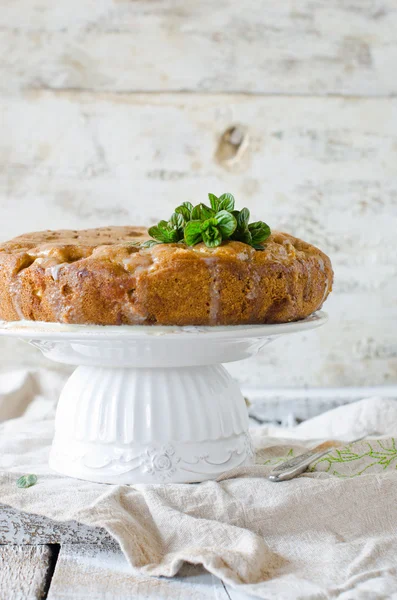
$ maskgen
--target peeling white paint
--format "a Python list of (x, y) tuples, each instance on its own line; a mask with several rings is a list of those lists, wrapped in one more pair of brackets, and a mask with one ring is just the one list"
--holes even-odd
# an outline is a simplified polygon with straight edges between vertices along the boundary
[[(249, 206), (252, 216), (322, 247), (332, 258), (336, 276), (334, 290), (324, 309), (330, 313), (330, 323), (322, 329), (274, 342), (258, 357), (227, 367), (243, 382), (255, 386), (329, 386), (385, 384), (397, 381), (397, 242), (397, 115), (395, 66), (397, 58), (397, 14), (393, 0), (385, 0), (379, 8), (372, 2), (341, 1), (295, 2), (250, 1), (243, 6), (230, 0), (189, 4), (182, 0), (119, 2), (71, 1), (61, 8), (48, 0), (12, 0), (0, 16), (2, 58), (0, 73), (2, 127), (0, 141), (0, 239), (6, 239), (29, 230), (90, 227), (112, 224), (150, 224), (171, 213), (177, 201), (202, 201), (208, 192), (233, 191), (239, 204)], [(2, 340), (0, 348), (1, 369), (20, 361), (33, 364), (44, 359), (22, 343)], [(248, 141), (236, 161), (219, 161), (216, 153), (223, 135), (237, 124)], [(143, 61), (141, 48), (148, 49)]]

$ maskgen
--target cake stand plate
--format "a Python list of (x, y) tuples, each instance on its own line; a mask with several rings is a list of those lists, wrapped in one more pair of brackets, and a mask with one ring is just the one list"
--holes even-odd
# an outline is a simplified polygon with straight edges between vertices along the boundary
[(248, 415), (245, 402), (237, 383), (221, 364), (247, 358), (281, 335), (308, 330), (322, 325), (328, 318), (320, 311), (303, 321), (277, 325), (258, 325), (218, 327), (106, 326), (70, 325), (24, 321), (16, 322), (0, 322), (0, 335), (21, 338), (38, 348), (50, 360), (77, 366), (61, 393), (55, 420), (55, 433), (50, 456), (50, 467), (59, 473), (96, 482), (121, 484), (179, 482), (197, 482), (216, 478), (235, 467), (252, 463), (253, 454), (248, 431)]

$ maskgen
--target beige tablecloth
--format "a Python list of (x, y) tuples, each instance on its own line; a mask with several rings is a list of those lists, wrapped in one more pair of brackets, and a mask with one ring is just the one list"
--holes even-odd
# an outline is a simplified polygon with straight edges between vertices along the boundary
[[(397, 450), (394, 436), (397, 432), (397, 402), (392, 399), (369, 398), (337, 409), (306, 422), (292, 430), (258, 427), (252, 433), (257, 452), (257, 466), (242, 469), (226, 480), (192, 485), (147, 485), (121, 486), (97, 484), (62, 477), (48, 470), (47, 461), (53, 430), (54, 407), (62, 378), (54, 373), (29, 374), (20, 372), (0, 376), (0, 409), (17, 398), (16, 406), (27, 407), (25, 416), (4, 422), (0, 427), (0, 502), (28, 512), (36, 513), (58, 520), (75, 519), (87, 524), (103, 527), (117, 540), (132, 566), (147, 574), (174, 576), (184, 561), (202, 565), (226, 582), (260, 598), (295, 599), (341, 598), (346, 599), (393, 598), (397, 589)], [(276, 484), (269, 482), (265, 477), (272, 467), (287, 456), (296, 455), (318, 438), (325, 439), (343, 434), (353, 438), (375, 430), (382, 434), (382, 438), (360, 442), (333, 452), (319, 461), (313, 471), (291, 482)], [(18, 476), (27, 473), (38, 474), (38, 484), (28, 489), (18, 489), (15, 483)]]

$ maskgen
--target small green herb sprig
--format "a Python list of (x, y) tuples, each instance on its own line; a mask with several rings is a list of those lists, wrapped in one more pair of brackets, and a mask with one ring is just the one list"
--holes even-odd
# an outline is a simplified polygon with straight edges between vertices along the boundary
[(37, 476), (34, 474), (29, 474), (27, 475), (21, 476), (16, 482), (17, 487), (20, 488), (27, 488), (32, 486), (36, 484), (37, 482)]
[(270, 227), (265, 223), (261, 221), (249, 223), (250, 214), (248, 209), (244, 207), (241, 211), (235, 210), (235, 200), (232, 194), (226, 193), (218, 197), (211, 193), (207, 195), (210, 201), (210, 207), (202, 203), (194, 206), (189, 202), (185, 202), (176, 208), (169, 221), (163, 220), (149, 229), (149, 235), (154, 239), (144, 242), (143, 246), (149, 247), (159, 243), (184, 243), (190, 247), (202, 242), (208, 247), (217, 247), (225, 240), (236, 240), (247, 244), (258, 250), (263, 250), (261, 243), (267, 239), (271, 232)]

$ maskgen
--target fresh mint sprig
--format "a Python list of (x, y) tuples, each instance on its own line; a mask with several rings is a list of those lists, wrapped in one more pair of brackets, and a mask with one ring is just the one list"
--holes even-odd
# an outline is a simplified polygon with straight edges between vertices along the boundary
[(233, 239), (248, 244), (259, 250), (263, 249), (260, 244), (270, 236), (271, 232), (270, 227), (265, 223), (261, 221), (249, 223), (250, 214), (248, 209), (246, 207), (240, 211), (233, 211), (236, 213), (237, 227), (231, 238)]
[(159, 243), (184, 243), (190, 247), (202, 242), (208, 247), (216, 247), (226, 240), (236, 240), (250, 245), (258, 250), (263, 250), (261, 243), (269, 237), (271, 231), (268, 225), (261, 221), (249, 223), (250, 214), (248, 209), (244, 207), (241, 211), (235, 210), (235, 200), (232, 194), (226, 193), (219, 197), (209, 193), (210, 207), (203, 203), (193, 206), (190, 202), (185, 202), (176, 208), (169, 221), (162, 220), (155, 226), (149, 228), (149, 234), (153, 239), (143, 243), (143, 247), (149, 247)]

